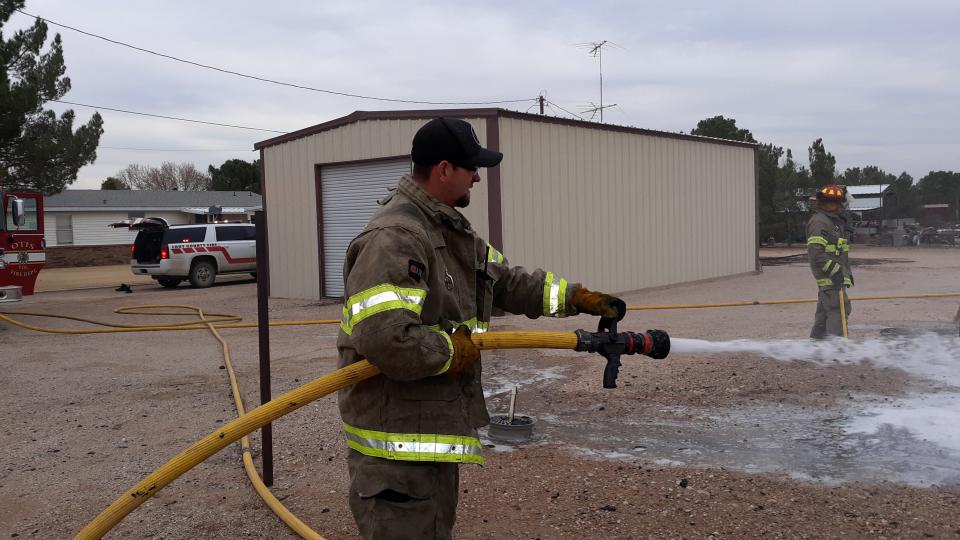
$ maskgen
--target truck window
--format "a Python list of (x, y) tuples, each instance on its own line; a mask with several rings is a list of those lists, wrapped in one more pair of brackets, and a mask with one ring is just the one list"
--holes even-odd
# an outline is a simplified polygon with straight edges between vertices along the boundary
[(196, 243), (205, 241), (206, 231), (206, 227), (183, 227), (179, 228), (173, 228), (167, 229), (164, 235), (163, 243), (168, 244)]
[(23, 226), (18, 227), (13, 224), (12, 210), (13, 200), (9, 198), (5, 212), (6, 216), (6, 230), (13, 231), (29, 232), (38, 230), (38, 226), (37, 203), (36, 199), (30, 198), (23, 198), (24, 206), (25, 222)]
[(244, 231), (244, 227), (236, 226), (217, 226), (216, 228), (217, 241), (233, 241), (246, 240)]

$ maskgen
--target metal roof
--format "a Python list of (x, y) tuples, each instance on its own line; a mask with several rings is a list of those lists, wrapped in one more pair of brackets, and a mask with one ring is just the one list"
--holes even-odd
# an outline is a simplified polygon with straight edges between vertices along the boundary
[(867, 196), (877, 196), (887, 190), (891, 184), (876, 184), (872, 185), (853, 185), (845, 187), (849, 193), (855, 197), (866, 195)]
[(149, 209), (181, 209), (185, 207), (206, 207), (215, 206), (250, 209), (263, 207), (261, 195), (247, 191), (155, 191), (133, 190), (75, 190), (69, 189), (57, 194), (44, 198), (44, 210), (52, 211), (65, 209), (90, 211), (99, 209), (106, 210)]
[(441, 116), (459, 118), (479, 118), (502, 117), (513, 118), (537, 122), (552, 123), (600, 130), (621, 132), (694, 141), (704, 143), (721, 144), (756, 149), (759, 144), (730, 140), (699, 136), (581, 120), (575, 120), (545, 115), (525, 113), (498, 108), (471, 108), (465, 109), (392, 110), (380, 111), (355, 111), (349, 115), (255, 143), (254, 149), (259, 150), (351, 124), (357, 122), (370, 120), (429, 119)]
[(849, 206), (849, 210), (854, 211), (865, 211), (878, 209), (882, 207), (881, 194), (887, 191), (891, 184), (875, 184), (871, 185), (861, 185), (847, 186), (846, 188), (853, 198)]

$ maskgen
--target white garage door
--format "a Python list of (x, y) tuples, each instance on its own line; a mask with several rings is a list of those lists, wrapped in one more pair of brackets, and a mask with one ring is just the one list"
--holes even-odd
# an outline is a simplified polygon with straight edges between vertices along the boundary
[(389, 194), (388, 189), (396, 187), (401, 176), (410, 173), (410, 159), (404, 159), (360, 164), (321, 167), (322, 216), (323, 228), (324, 296), (333, 297), (343, 296), (343, 266), (346, 250), (349, 244), (362, 230), (378, 207), (377, 201), (385, 198)]

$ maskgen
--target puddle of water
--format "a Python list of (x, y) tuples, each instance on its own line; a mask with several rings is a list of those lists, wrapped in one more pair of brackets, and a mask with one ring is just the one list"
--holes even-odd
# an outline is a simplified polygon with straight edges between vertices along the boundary
[(918, 438), (910, 430), (885, 423), (862, 426), (862, 432), (846, 428), (851, 415), (858, 419), (863, 410), (812, 410), (801, 407), (777, 404), (743, 409), (720, 411), (701, 411), (685, 408), (659, 409), (657, 417), (646, 419), (621, 419), (616, 422), (601, 422), (547, 415), (541, 418), (541, 435), (547, 440), (569, 446), (581, 454), (610, 459), (642, 459), (662, 466), (721, 467), (755, 473), (778, 473), (801, 479), (830, 483), (858, 481), (888, 481), (913, 485), (960, 485), (960, 452), (954, 452), (931, 441)]
[[(702, 353), (754, 353), (778, 361), (802, 360), (825, 366), (862, 363), (899, 369), (930, 383), (923, 386), (932, 392), (898, 400), (879, 396), (855, 396), (851, 406), (831, 409), (811, 409), (794, 405), (772, 404), (725, 410), (678, 407), (661, 408), (642, 418), (622, 418), (601, 421), (587, 411), (559, 416), (548, 411), (525, 411), (540, 417), (532, 444), (558, 443), (584, 455), (613, 460), (642, 459), (663, 466), (722, 467), (750, 472), (786, 474), (796, 479), (832, 483), (856, 481), (886, 481), (916, 485), (960, 485), (960, 360), (960, 339), (950, 335), (908, 333), (885, 339), (812, 341), (806, 340), (753, 341), (743, 340), (720, 342), (673, 338), (671, 355)], [(565, 377), (566, 366), (530, 371), (497, 361), (488, 372), (487, 397), (507, 392), (516, 384), (548, 383)], [(498, 444), (494, 451), (508, 451), (511, 447)]]
[(565, 371), (572, 368), (568, 366), (554, 366), (542, 369), (532, 370), (519, 368), (506, 362), (495, 362), (489, 368), (484, 364), (484, 397), (488, 399), (494, 396), (511, 392), (513, 386), (519, 386), (522, 392), (524, 386), (550, 381), (566, 379)]
[(960, 431), (956, 428), (960, 422), (960, 394), (930, 394), (917, 396), (897, 401), (889, 405), (869, 407), (863, 411), (861, 416), (851, 418), (844, 426), (847, 433), (872, 434), (881, 434), (889, 428), (906, 430), (920, 439), (960, 453)]

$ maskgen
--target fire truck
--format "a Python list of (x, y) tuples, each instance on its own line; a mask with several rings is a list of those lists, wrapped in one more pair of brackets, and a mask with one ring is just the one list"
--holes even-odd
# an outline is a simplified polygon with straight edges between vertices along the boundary
[(3, 203), (0, 207), (0, 303), (20, 301), (23, 295), (32, 295), (38, 275), (45, 263), (45, 251), (43, 208), (43, 196), (37, 193), (20, 193), (6, 192), (0, 189), (0, 199)]

